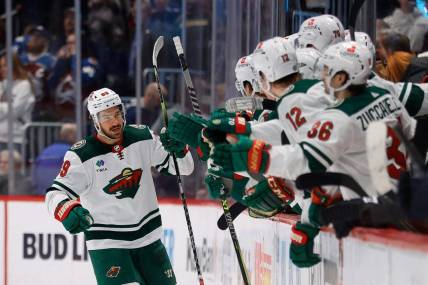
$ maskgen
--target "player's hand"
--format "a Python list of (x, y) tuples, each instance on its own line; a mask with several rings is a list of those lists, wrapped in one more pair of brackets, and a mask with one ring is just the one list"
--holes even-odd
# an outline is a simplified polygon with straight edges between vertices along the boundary
[(235, 134), (248, 135), (251, 133), (251, 127), (249, 123), (244, 118), (237, 115), (233, 116), (235, 117), (227, 117), (211, 119), (208, 121), (207, 128), (209, 130), (214, 130), (219, 131), (225, 133)]
[(187, 145), (171, 137), (168, 130), (164, 128), (163, 128), (159, 136), (163, 146), (165, 150), (169, 152), (169, 153), (173, 153), (175, 154), (177, 158), (183, 158), (186, 154), (188, 152), (188, 148)]
[(74, 200), (65, 200), (60, 203), (57, 207), (55, 211), (55, 218), (60, 221), (61, 221), (66, 230), (72, 234), (76, 234), (85, 231), (90, 228), (93, 223), (93, 219), (88, 210), (82, 207), (78, 201)]
[[(221, 177), (210, 174), (209, 174), (205, 177), (204, 182), (207, 187), (208, 191), (210, 195), (213, 199), (226, 198), (226, 196), (222, 197), (224, 196), (222, 195), (227, 193), (224, 188), (224, 185)], [(225, 192), (223, 193), (224, 190)]]
[(333, 196), (320, 187), (315, 187), (311, 192), (311, 203), (309, 207), (308, 213), (309, 221), (314, 225), (318, 227), (325, 225), (322, 221), (320, 214), (323, 208), (325, 208), (331, 205), (336, 202), (341, 200), (341, 196), (339, 192)]
[(248, 171), (249, 173), (262, 174), (266, 172), (269, 164), (269, 152), (270, 146), (259, 140), (251, 140), (245, 137), (241, 136), (236, 144), (220, 144), (215, 146), (212, 156), (214, 163), (222, 167), (226, 171), (238, 172), (239, 171)]
[(261, 212), (266, 217), (270, 217), (275, 215), (283, 210), (287, 204), (294, 200), (294, 194), (293, 190), (287, 187), (284, 179), (270, 176), (268, 178), (261, 181), (253, 187), (247, 190), (246, 194), (243, 198), (243, 204), (254, 210), (259, 213)]
[(291, 237), (290, 254), (290, 258), (295, 265), (300, 268), (305, 267), (310, 267), (317, 264), (321, 261), (319, 255), (313, 253), (314, 241), (315, 236), (318, 234), (319, 230), (318, 228), (298, 222), (292, 228)]
[(226, 109), (224, 108), (219, 108), (210, 113), (210, 120), (217, 119), (228, 118), (232, 118), (236, 116), (236, 113), (226, 111)]
[(170, 137), (182, 143), (187, 144), (193, 148), (197, 148), (201, 141), (201, 131), (206, 125), (205, 119), (198, 117), (194, 115), (186, 115), (175, 112), (169, 122), (168, 130)]

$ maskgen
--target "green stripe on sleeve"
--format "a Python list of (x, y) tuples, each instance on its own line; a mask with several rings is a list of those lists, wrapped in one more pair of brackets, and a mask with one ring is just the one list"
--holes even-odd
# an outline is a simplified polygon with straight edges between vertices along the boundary
[(424, 99), (425, 94), (423, 90), (420, 87), (413, 85), (409, 96), (408, 97), (407, 101), (405, 103), (405, 107), (408, 112), (410, 116), (416, 116), (420, 110), (422, 106)]
[(305, 156), (308, 160), (309, 166), (311, 172), (323, 172), (333, 163), (331, 159), (330, 159), (316, 147), (306, 142), (304, 142), (300, 143), (300, 147), (301, 146)]
[(89, 231), (85, 232), (85, 237), (87, 241), (92, 240), (98, 240), (107, 239), (127, 241), (131, 241), (139, 239), (147, 235), (155, 230), (160, 227), (162, 224), (160, 215), (158, 215), (145, 224), (139, 229), (135, 231), (120, 232), (116, 231), (109, 231), (105, 230), (95, 231)]
[(403, 86), (402, 90), (399, 96), (399, 99), (402, 103), (408, 86), (408, 83), (405, 83)]
[(76, 198), (77, 198), (80, 196), (68, 187), (62, 183), (56, 180), (54, 180), (52, 186), (56, 185), (60, 187), (64, 190), (68, 192), (73, 196)]

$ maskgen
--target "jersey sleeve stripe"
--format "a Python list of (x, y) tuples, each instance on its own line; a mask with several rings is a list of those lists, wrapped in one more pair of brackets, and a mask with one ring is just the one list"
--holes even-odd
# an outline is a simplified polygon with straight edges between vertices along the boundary
[(159, 213), (159, 208), (156, 209), (150, 212), (141, 219), (138, 223), (134, 224), (124, 225), (106, 224), (94, 223), (91, 227), (91, 229), (98, 227), (115, 228), (131, 228), (138, 227), (151, 216)]
[(170, 155), (168, 154), (163, 162), (155, 166), (155, 168), (159, 171), (160, 168), (164, 168), (164, 165), (168, 163), (169, 161)]
[(404, 104), (403, 100), (405, 96), (405, 93), (410, 92), (410, 89), (406, 87), (408, 87), (408, 83), (404, 83), (403, 87), (399, 96), (399, 100)]
[(124, 232), (116, 231), (109, 231), (105, 230), (89, 231), (85, 232), (85, 238), (88, 242), (90, 240), (94, 240), (109, 239), (114, 240), (131, 241), (139, 239), (149, 234), (160, 227), (162, 226), (161, 216), (157, 215), (146, 223), (139, 229), (134, 231), (122, 231)]
[(78, 197), (79, 199), (79, 195), (77, 194), (72, 190), (68, 187), (62, 183), (57, 181), (58, 180), (54, 180), (52, 186), (56, 186), (57, 187), (61, 190), (65, 191), (66, 192), (72, 196), (77, 199)]
[(311, 144), (306, 142), (305, 142), (300, 143), (300, 144), (303, 150), (305, 156), (308, 160), (311, 171), (324, 171), (332, 164), (332, 160), (330, 159), (317, 148)]
[(423, 90), (420, 87), (413, 85), (411, 89), (411, 92), (406, 101), (405, 107), (408, 112), (410, 116), (416, 116), (420, 110), (422, 106), (424, 99), (425, 94)]
[[(405, 91), (404, 94), (400, 100), (404, 106), (406, 106), (408, 102), (407, 102), (409, 98), (410, 95), (411, 97), (411, 93), (413, 89), (412, 86), (412, 84), (407, 84), (406, 82), (405, 87), (403, 87), (403, 91)], [(403, 92), (402, 93), (403, 95)], [(400, 96), (401, 98), (401, 95)]]

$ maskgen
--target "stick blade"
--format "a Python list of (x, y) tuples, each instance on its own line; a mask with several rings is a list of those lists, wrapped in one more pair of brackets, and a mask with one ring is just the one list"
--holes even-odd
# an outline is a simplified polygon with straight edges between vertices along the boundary
[(159, 36), (154, 45), (153, 51), (152, 60), (154, 66), (157, 67), (157, 57), (160, 51), (163, 47), (164, 43), (164, 38), (163, 36)]
[(378, 193), (382, 195), (395, 188), (394, 187), (391, 182), (387, 169), (389, 162), (386, 151), (388, 145), (387, 136), (387, 125), (383, 122), (378, 121), (370, 124), (367, 130), (366, 135), (366, 144), (368, 164), (370, 172), (371, 179), (374, 186)]
[[(229, 211), (232, 217), (232, 220), (236, 219), (237, 216), (247, 209), (247, 206), (244, 205), (238, 202), (237, 202), (229, 207)], [(219, 219), (217, 222), (217, 225), (220, 230), (225, 230), (229, 227), (228, 226), (225, 215), (223, 214)]]
[(174, 36), (176, 37), (173, 37), (174, 44), (178, 55), (184, 54), (184, 51), (182, 46), (180, 37), (178, 36)]

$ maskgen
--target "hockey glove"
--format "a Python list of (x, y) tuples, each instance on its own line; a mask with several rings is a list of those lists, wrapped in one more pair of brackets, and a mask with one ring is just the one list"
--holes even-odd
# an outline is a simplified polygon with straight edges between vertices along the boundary
[(245, 186), (249, 179), (246, 177), (235, 174), (231, 172), (227, 173), (221, 170), (208, 169), (208, 174), (205, 178), (205, 184), (206, 184), (211, 197), (215, 199), (222, 198), (221, 193), (222, 187), (225, 187), (225, 191), (226, 197), (231, 196), (235, 200), (242, 203), (243, 194), (244, 196)]
[(290, 253), (290, 258), (295, 265), (300, 268), (305, 267), (310, 267), (317, 264), (321, 261), (319, 255), (313, 253), (314, 241), (315, 236), (319, 233), (319, 229), (310, 225), (304, 224), (297, 222), (292, 228), (291, 236)]
[(86, 230), (91, 227), (93, 223), (93, 219), (88, 210), (82, 207), (78, 201), (74, 200), (65, 200), (60, 202), (55, 211), (55, 218), (61, 222), (67, 231), (68, 231), (72, 234), (76, 234)]
[(271, 217), (282, 211), (288, 203), (294, 199), (294, 192), (286, 186), (284, 179), (269, 176), (267, 179), (261, 181), (256, 185), (246, 191), (246, 194), (243, 199), (243, 204), (247, 206), (253, 210), (257, 213), (262, 213), (266, 217)]
[(210, 114), (210, 120), (216, 119), (231, 118), (232, 118), (236, 116), (236, 113), (230, 112), (229, 112), (224, 108), (220, 108), (215, 110)]
[(174, 153), (175, 154), (177, 158), (182, 158), (187, 154), (188, 150), (188, 149), (187, 145), (177, 140), (173, 139), (170, 135), (168, 130), (164, 128), (163, 128), (160, 135), (159, 136), (163, 146), (166, 151), (170, 153)]
[(320, 187), (315, 187), (311, 192), (311, 203), (309, 207), (309, 211), (308, 213), (309, 217), (309, 221), (315, 226), (319, 227), (325, 225), (321, 218), (320, 213), (323, 209), (341, 200), (340, 192), (337, 193), (337, 195), (332, 195), (328, 194), (325, 190)]
[(210, 195), (213, 199), (219, 199), (222, 195), (222, 190), (224, 189), (224, 185), (221, 177), (212, 175), (213, 174), (209, 174), (205, 177), (204, 182), (207, 187), (208, 191)]
[(194, 115), (186, 115), (175, 112), (169, 122), (168, 130), (170, 135), (173, 139), (190, 146), (196, 148), (200, 145), (201, 139), (201, 131), (206, 125), (205, 119), (198, 117)]
[(248, 135), (251, 133), (251, 129), (250, 125), (244, 118), (237, 115), (233, 117), (229, 117), (213, 119), (209, 120), (208, 123), (207, 129), (210, 130), (214, 130), (219, 131), (225, 133)]
[(212, 157), (215, 164), (222, 166), (225, 171), (230, 171), (234, 172), (243, 171), (247, 171), (251, 173), (265, 173), (269, 165), (269, 152), (270, 146), (259, 140), (251, 140), (245, 137), (240, 137), (240, 140), (235, 144), (220, 144), (216, 146), (213, 151)]

